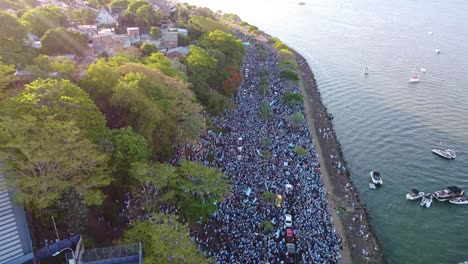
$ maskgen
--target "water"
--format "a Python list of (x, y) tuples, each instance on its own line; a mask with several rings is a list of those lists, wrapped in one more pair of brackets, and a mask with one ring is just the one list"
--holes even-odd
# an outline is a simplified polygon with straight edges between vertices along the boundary
[[(468, 31), (468, 2), (461, 0), (435, 0), (431, 1), (413, 0), (305, 0), (306, 6), (299, 6), (298, 1), (280, 0), (191, 0), (189, 3), (238, 14), (242, 19), (279, 38), (302, 54), (307, 59), (313, 70), (325, 104), (334, 117), (334, 125), (354, 180), (363, 200), (367, 204), (377, 236), (382, 243), (385, 256), (392, 263), (456, 263), (468, 259), (468, 206), (459, 206), (434, 201), (430, 209), (421, 208), (418, 201), (407, 201), (404, 196), (412, 187), (428, 193), (442, 189), (449, 185), (456, 185), (468, 191)], [(383, 174), (384, 186), (377, 190), (368, 189), (369, 171), (374, 169), (379, 170)], [(431, 148), (448, 148), (456, 150), (458, 157), (452, 161), (444, 160), (431, 153)], [(407, 84), (414, 69), (427, 68), (419, 84)], [(371, 71), (367, 77), (362, 74), (367, 65)], [(434, 54), (436, 47), (441, 49), (441, 55)]]

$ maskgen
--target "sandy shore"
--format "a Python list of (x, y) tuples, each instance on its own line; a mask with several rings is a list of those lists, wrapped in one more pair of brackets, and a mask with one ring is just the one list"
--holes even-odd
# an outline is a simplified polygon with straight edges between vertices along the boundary
[(346, 167), (346, 163), (343, 157), (340, 144), (336, 138), (332, 122), (333, 117), (327, 113), (327, 108), (322, 104), (320, 92), (317, 87), (314, 75), (306, 61), (301, 55), (293, 51), (300, 66), (302, 78), (300, 85), (301, 90), (303, 94), (309, 129), (313, 137), (316, 150), (319, 154), (319, 158), (322, 177), (328, 193), (328, 201), (336, 230), (343, 240), (343, 247), (340, 253), (342, 256), (341, 263), (345, 264), (352, 263), (384, 263), (381, 247), (372, 230), (367, 212), (364, 205), (360, 201), (359, 196), (353, 183), (350, 178), (350, 174)]

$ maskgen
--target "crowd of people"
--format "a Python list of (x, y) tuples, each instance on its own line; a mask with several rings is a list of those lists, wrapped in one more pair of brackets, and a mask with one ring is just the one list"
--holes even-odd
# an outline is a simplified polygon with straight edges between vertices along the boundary
[[(337, 263), (340, 258), (339, 250), (341, 241), (334, 228), (327, 204), (327, 199), (312, 138), (305, 119), (300, 126), (292, 122), (292, 115), (297, 112), (306, 115), (303, 104), (289, 105), (283, 101), (283, 95), (287, 92), (300, 93), (297, 83), (281, 79), (279, 62), (276, 52), (272, 47), (265, 45), (266, 59), (262, 60), (259, 56), (257, 44), (248, 45), (244, 65), (245, 80), (233, 99), (235, 107), (221, 116), (211, 119), (217, 129), (210, 130), (203, 134), (202, 139), (197, 145), (188, 145), (181, 151), (186, 158), (206, 165), (220, 167), (231, 180), (232, 191), (218, 206), (218, 210), (207, 219), (203, 231), (195, 234), (196, 240), (208, 255), (214, 258), (217, 263), (281, 263), (285, 262), (318, 263)], [(295, 239), (296, 254), (291, 255), (287, 253), (285, 235), (285, 214), (292, 214)], [(266, 95), (258, 91), (263, 73), (269, 81), (269, 91)], [(271, 115), (259, 116), (259, 109), (262, 102), (267, 102), (271, 110)], [(297, 147), (306, 150), (306, 154), (297, 152)], [(267, 198), (269, 193), (276, 201)], [(273, 230), (266, 229), (267, 225), (272, 226)]]

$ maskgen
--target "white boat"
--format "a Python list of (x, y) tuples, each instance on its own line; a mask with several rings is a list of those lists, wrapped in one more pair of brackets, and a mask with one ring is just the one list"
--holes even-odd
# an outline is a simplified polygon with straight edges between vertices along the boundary
[(429, 194), (424, 195), (422, 198), (420, 205), (424, 207), (429, 208), (431, 205), (432, 201), (432, 197), (431, 193), (427, 193)]
[(447, 189), (440, 191), (438, 191), (434, 192), (433, 196), (439, 201), (447, 201), (453, 198), (460, 197), (464, 195), (464, 191), (459, 188), (456, 186), (448, 186)]
[(436, 50), (435, 48), (435, 53), (438, 54), (440, 54), (440, 50), (441, 51), (438, 47)]
[(420, 70), (422, 73), (426, 73), (427, 71), (427, 69), (425, 68), (420, 68)]
[(416, 189), (412, 189), (410, 193), (406, 194), (406, 199), (411, 200), (416, 200), (424, 196), (425, 194), (424, 192), (420, 192), (420, 191)]
[(383, 183), (382, 178), (379, 172), (377, 171), (371, 171), (370, 173), (371, 179), (374, 184), (378, 186), (378, 185), (382, 185)]
[(416, 71), (414, 70), (409, 80), (409, 83), (418, 83), (420, 80), (420, 76), (414, 72)]
[(459, 205), (468, 204), (468, 197), (455, 197), (457, 198), (453, 198), (449, 200), (450, 203)]
[(432, 149), (432, 151), (433, 153), (438, 155), (444, 158), (449, 159), (455, 159), (456, 157), (456, 152), (450, 149), (443, 150), (439, 149)]
[(369, 74), (369, 69), (367, 66), (364, 71), (365, 76), (366, 75)]

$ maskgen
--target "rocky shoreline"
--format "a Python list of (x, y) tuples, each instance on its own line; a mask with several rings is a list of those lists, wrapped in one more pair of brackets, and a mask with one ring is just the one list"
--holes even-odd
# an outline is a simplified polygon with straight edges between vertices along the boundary
[(365, 206), (360, 200), (358, 193), (350, 177), (350, 173), (343, 155), (340, 144), (336, 137), (332, 122), (333, 116), (327, 112), (327, 108), (323, 105), (320, 92), (318, 89), (314, 75), (307, 62), (300, 54), (292, 50), (300, 67), (302, 80), (301, 90), (304, 96), (304, 102), (307, 112), (309, 127), (314, 138), (314, 144), (320, 156), (320, 162), (323, 180), (327, 189), (330, 211), (333, 211), (334, 222), (338, 232), (343, 240), (343, 247), (341, 251), (342, 258), (340, 263), (385, 263), (384, 257), (379, 243), (372, 229), (369, 216)]

